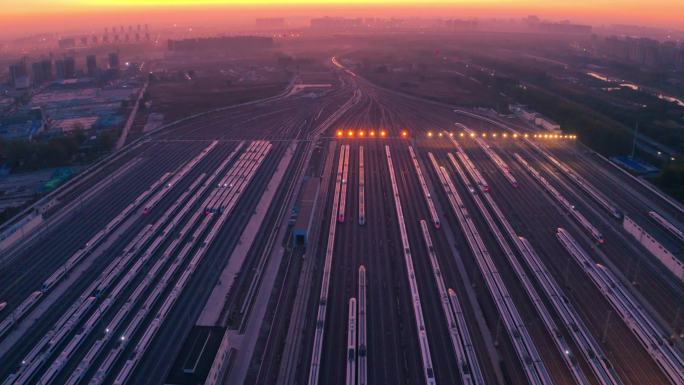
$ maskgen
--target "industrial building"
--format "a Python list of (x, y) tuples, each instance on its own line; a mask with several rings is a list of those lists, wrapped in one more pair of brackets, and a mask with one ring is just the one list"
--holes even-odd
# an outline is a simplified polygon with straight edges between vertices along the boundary
[(511, 105), (509, 108), (514, 114), (523, 120), (535, 125), (547, 131), (554, 133), (560, 133), (561, 129), (560, 125), (549, 118), (537, 112), (531, 111), (521, 105)]

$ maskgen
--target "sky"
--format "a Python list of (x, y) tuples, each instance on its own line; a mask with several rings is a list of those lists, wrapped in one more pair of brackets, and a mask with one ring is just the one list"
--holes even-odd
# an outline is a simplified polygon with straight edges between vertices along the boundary
[(4, 28), (0, 35), (32, 32), (48, 32), (44, 29), (62, 28), (103, 23), (120, 23), (135, 17), (135, 22), (150, 23), (165, 23), (181, 19), (201, 21), (203, 16), (216, 21), (218, 11), (224, 11), (227, 22), (244, 20), (260, 16), (321, 15), (398, 17), (411, 16), (454, 18), (484, 18), (521, 17), (532, 13), (553, 20), (569, 19), (575, 22), (597, 25), (608, 24), (627, 24), (684, 29), (684, 0), (459, 0), (283, 0), (0, 0), (0, 23)]

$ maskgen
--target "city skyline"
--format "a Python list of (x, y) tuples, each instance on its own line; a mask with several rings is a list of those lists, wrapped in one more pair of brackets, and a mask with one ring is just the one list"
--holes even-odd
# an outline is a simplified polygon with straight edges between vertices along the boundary
[(0, 39), (23, 34), (28, 31), (73, 29), (77, 27), (91, 28), (100, 23), (117, 23), (133, 15), (142, 16), (146, 22), (158, 24), (173, 23), (181, 19), (187, 23), (205, 21), (211, 24), (228, 23), (228, 27), (239, 26), (249, 18), (264, 16), (302, 17), (323, 15), (353, 17), (357, 16), (400, 17), (481, 18), (517, 18), (532, 14), (554, 20), (568, 20), (595, 25), (629, 24), (678, 30), (681, 26), (681, 16), (684, 12), (684, 3), (673, 0), (658, 0), (647, 3), (631, 0), (621, 3), (619, 7), (609, 0), (545, 2), (534, 0), (508, 0), (501, 2), (486, 0), (433, 0), (426, 2), (411, 0), (353, 0), (349, 1), (333, 0), (316, 1), (312, 0), (264, 0), (250, 1), (202, 0), (198, 2), (190, 2), (186, 0), (144, 0), (140, 1), (84, 0), (60, 0), (56, 1), (40, 0), (7, 0), (4, 4), (0, 20), (6, 27)]

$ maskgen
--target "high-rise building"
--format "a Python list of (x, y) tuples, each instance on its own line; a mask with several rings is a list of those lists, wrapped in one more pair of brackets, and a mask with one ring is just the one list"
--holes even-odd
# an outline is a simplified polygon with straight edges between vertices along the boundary
[(24, 57), (20, 62), (10, 65), (9, 69), (10, 77), (10, 85), (17, 89), (21, 89), (28, 88), (30, 84), (30, 79), (29, 77), (27, 60)]
[(41, 72), (43, 79), (43, 81), (49, 81), (53, 80), (53, 69), (52, 60), (50, 59), (45, 59), (41, 61)]
[(38, 85), (43, 83), (43, 80), (41, 76), (41, 63), (39, 62), (34, 62), (32, 65), (32, 69), (33, 81), (34, 85)]
[(56, 74), (56, 78), (59, 79), (64, 79), (66, 78), (65, 69), (65, 63), (64, 59), (59, 59), (55, 61)]
[(66, 57), (64, 60), (64, 74), (66, 79), (71, 79), (76, 77), (76, 72), (75, 61), (74, 57)]
[(86, 58), (86, 63), (87, 75), (92, 78), (97, 76), (97, 62), (96, 55), (92, 54), (94, 55), (88, 55)]
[(114, 69), (118, 70), (119, 68), (119, 53), (117, 52), (111, 52), (108, 57), (108, 61), (109, 69)]

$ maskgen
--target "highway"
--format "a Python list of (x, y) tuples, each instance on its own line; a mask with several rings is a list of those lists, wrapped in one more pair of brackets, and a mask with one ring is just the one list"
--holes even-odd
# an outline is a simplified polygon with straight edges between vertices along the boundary
[[(243, 234), (256, 210), (267, 210), (233, 284), (216, 311), (220, 319), (210, 327), (225, 338), (202, 365), (216, 370), (197, 375), (200, 383), (234, 383), (236, 357), (251, 350), (241, 384), (612, 384), (681, 383), (684, 284), (630, 235), (610, 207), (631, 218), (680, 259), (684, 242), (650, 215), (653, 210), (680, 228), (684, 215), (679, 208), (570, 139), (536, 140), (531, 129), (506, 120), (410, 97), (375, 86), (336, 63), (330, 73), (338, 79), (333, 89), (314, 99), (291, 94), (190, 118), (139, 140), (56, 194), (43, 233), (16, 246), (0, 263), (0, 302), (8, 302), (0, 314), (0, 384), (163, 384), (176, 369), (176, 357), (184, 357), (186, 340), (197, 331), (197, 322)], [(303, 180), (319, 179), (321, 183), (307, 246), (295, 245), (290, 230), (295, 214), (281, 209), (292, 207)], [(279, 172), (284, 175), (267, 207), (258, 206), (261, 198)], [(240, 337), (258, 325), (252, 350)], [(294, 149), (288, 168), (277, 170), (288, 148)], [(264, 271), (274, 271), (268, 279), (273, 291), (264, 291)]]

